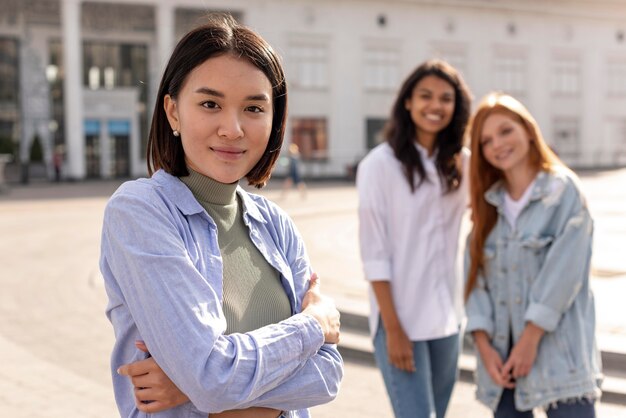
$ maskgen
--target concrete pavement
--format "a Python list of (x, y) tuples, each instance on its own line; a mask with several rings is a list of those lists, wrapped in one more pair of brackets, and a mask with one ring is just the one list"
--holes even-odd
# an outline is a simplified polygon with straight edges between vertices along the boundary
[[(112, 328), (104, 316), (106, 298), (98, 270), (99, 238), (103, 209), (107, 199), (117, 186), (116, 182), (87, 182), (70, 184), (33, 184), (27, 187), (13, 187), (9, 194), (0, 195), (0, 348), (0, 417), (117, 417), (111, 389), (108, 362), (113, 337)], [(359, 315), (367, 313), (366, 284), (361, 276), (356, 237), (356, 195), (353, 186), (347, 183), (310, 184), (308, 196), (303, 202), (294, 190), (280, 204), (292, 215), (304, 237), (314, 266), (321, 276), (323, 289), (334, 297), (342, 310)], [(593, 284), (598, 303), (599, 344), (605, 350), (626, 352), (626, 318), (622, 307), (626, 286), (626, 259), (620, 253), (626, 234), (626, 191), (623, 187), (626, 171), (585, 175), (583, 183), (596, 219), (596, 253)], [(315, 417), (388, 417), (391, 413), (379, 372), (369, 363), (347, 356), (345, 381), (339, 397), (331, 404), (314, 408)], [(486, 417), (488, 412), (473, 399), (472, 384), (460, 381), (455, 390), (449, 415), (453, 418)], [(626, 417), (626, 406), (602, 402), (599, 407), (599, 417)], [(275, 183), (261, 192), (274, 200), (280, 199), (279, 184)]]

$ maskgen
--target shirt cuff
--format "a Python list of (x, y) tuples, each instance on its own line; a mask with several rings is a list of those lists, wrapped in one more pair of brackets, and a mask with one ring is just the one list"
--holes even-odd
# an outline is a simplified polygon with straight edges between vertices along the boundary
[(535, 303), (531, 303), (527, 310), (524, 318), (526, 322), (531, 322), (545, 330), (547, 332), (553, 332), (556, 328), (561, 318), (561, 313), (545, 305)]
[(363, 263), (365, 276), (366, 280), (371, 281), (381, 280), (382, 279), (387, 280), (391, 280), (391, 266), (389, 261), (385, 260), (377, 260), (375, 261), (367, 261)]
[(322, 327), (314, 317), (310, 315), (299, 313), (280, 322), (283, 324), (287, 324), (295, 326), (300, 332), (302, 343), (302, 359), (308, 359), (317, 353), (324, 343), (324, 336)]
[(468, 316), (467, 326), (465, 332), (470, 333), (474, 331), (483, 331), (487, 333), (490, 339), (492, 338), (494, 331), (494, 325), (493, 320), (485, 316), (477, 316)]

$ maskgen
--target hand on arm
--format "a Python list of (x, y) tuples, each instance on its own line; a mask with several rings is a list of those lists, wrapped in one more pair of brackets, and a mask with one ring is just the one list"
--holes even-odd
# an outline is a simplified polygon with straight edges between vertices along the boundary
[(373, 281), (372, 285), (379, 307), (382, 320), (386, 335), (387, 349), (390, 363), (397, 368), (409, 372), (415, 372), (415, 368), (412, 344), (403, 329), (397, 316), (393, 300), (389, 281)]
[(340, 337), (340, 314), (335, 305), (334, 301), (320, 293), (320, 280), (316, 273), (313, 273), (310, 280), (309, 289), (305, 294), (302, 304), (302, 313), (309, 315), (316, 319), (319, 323), (323, 330), (325, 343), (334, 344), (338, 344)]
[(487, 333), (479, 330), (472, 333), (476, 347), (480, 355), (485, 368), (494, 383), (505, 388), (509, 388), (510, 389), (515, 387), (515, 383), (508, 378), (505, 378), (503, 372), (502, 374), (503, 364), (502, 359), (497, 351), (491, 344), (489, 337)]
[[(121, 375), (129, 376), (134, 387), (136, 405), (139, 410), (146, 413), (156, 413), (173, 408), (189, 401), (188, 397), (173, 383), (154, 360), (150, 358), (127, 365), (121, 366), (118, 371)], [(253, 407), (248, 409), (225, 411), (220, 413), (208, 414), (209, 418), (275, 418), (280, 416), (281, 411), (274, 409), (258, 407)], [(143, 341), (137, 341), (135, 346), (142, 351), (148, 353), (148, 349)]]
[(531, 322), (528, 322), (519, 340), (515, 345), (502, 369), (502, 378), (508, 380), (512, 377), (517, 378), (528, 375), (536, 358), (538, 345), (545, 331), (541, 328)]

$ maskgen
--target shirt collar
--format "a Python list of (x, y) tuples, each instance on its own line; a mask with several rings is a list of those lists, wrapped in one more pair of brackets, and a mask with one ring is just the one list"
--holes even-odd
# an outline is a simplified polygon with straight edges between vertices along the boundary
[[(162, 188), (163, 193), (167, 195), (180, 211), (185, 215), (189, 215), (205, 213), (204, 209), (193, 195), (191, 191), (179, 178), (175, 177), (160, 169), (153, 174), (152, 179), (158, 183)], [(245, 190), (238, 185), (236, 192), (240, 197), (243, 205), (244, 219), (249, 216), (255, 220), (262, 223), (266, 223), (265, 219), (262, 215), (257, 205)]]
[[(541, 170), (538, 174), (534, 182), (533, 189), (530, 196), (529, 201), (539, 200), (549, 195), (550, 193), (550, 189), (549, 185), (550, 175), (545, 171)], [(484, 195), (486, 201), (496, 207), (501, 207), (504, 202), (504, 198), (506, 191), (504, 186), (504, 182), (501, 178), (491, 186)]]

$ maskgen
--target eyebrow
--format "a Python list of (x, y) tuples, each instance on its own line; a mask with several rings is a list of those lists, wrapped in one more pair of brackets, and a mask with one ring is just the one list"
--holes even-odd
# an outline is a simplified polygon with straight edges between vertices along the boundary
[[(434, 94), (431, 90), (423, 87), (417, 89), (420, 92), (425, 92), (430, 94)], [(454, 94), (454, 92), (450, 91), (445, 91), (447, 92), (443, 92), (442, 95), (447, 96), (453, 96)]]
[[(225, 94), (219, 91), (206, 87), (201, 87), (197, 89), (196, 88), (195, 93), (206, 94), (204, 95), (209, 95), (221, 98), (225, 98)], [(262, 101), (269, 102), (270, 100), (269, 96), (264, 93), (252, 95), (246, 97), (246, 100), (251, 101)]]

